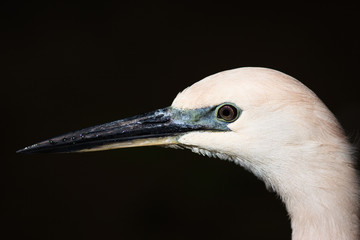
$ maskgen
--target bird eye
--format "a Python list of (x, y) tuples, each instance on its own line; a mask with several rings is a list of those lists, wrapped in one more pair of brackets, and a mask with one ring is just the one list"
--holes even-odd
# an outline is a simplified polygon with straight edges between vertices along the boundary
[(217, 118), (223, 121), (229, 122), (233, 122), (234, 121), (238, 118), (239, 114), (238, 115), (238, 110), (235, 106), (228, 104), (223, 104), (225, 105), (220, 105), (217, 110)]

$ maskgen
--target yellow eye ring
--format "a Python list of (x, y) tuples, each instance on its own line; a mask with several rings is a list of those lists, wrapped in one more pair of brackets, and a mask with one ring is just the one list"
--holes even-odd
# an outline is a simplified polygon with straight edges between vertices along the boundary
[(239, 116), (239, 112), (240, 112), (237, 107), (231, 104), (227, 103), (226, 103), (217, 107), (216, 113), (219, 120), (227, 122), (232, 122), (236, 120)]

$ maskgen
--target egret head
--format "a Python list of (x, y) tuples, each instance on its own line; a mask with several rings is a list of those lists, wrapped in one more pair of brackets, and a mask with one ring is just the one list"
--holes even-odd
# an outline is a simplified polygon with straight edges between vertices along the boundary
[(285, 177), (292, 178), (294, 169), (310, 167), (314, 164), (307, 164), (308, 159), (314, 159), (314, 154), (318, 154), (325, 145), (333, 142), (346, 141), (342, 136), (341, 130), (332, 114), (311, 90), (293, 78), (277, 71), (264, 68), (241, 68), (218, 73), (208, 77), (194, 84), (178, 94), (170, 107), (145, 114), (73, 132), (35, 144), (18, 152), (56, 152), (93, 151), (127, 147), (155, 145), (186, 148), (205, 155), (231, 160), (243, 166), (265, 181), (265, 183), (279, 191), (280, 182), (288, 181)]
[(178, 139), (179, 144), (200, 153), (232, 160), (250, 170), (257, 176), (264, 180), (267, 185), (279, 191), (285, 190), (280, 188), (289, 181), (293, 181), (296, 176), (293, 172), (300, 170), (305, 173), (309, 173), (317, 169), (316, 156), (340, 144), (347, 146), (346, 139), (343, 138), (342, 130), (333, 115), (313, 92), (297, 80), (280, 72), (263, 68), (241, 68), (219, 73), (208, 77), (187, 88), (176, 97), (172, 105), (176, 109), (188, 110), (214, 107), (215, 112), (219, 110), (218, 106), (228, 103), (239, 109), (240, 114), (234, 121), (221, 123), (227, 126), (228, 131), (194, 131), (181, 135)]
[[(129, 147), (155, 145), (185, 148), (204, 155), (234, 161), (252, 172), (266, 183), (269, 188), (275, 190), (284, 201), (292, 219), (293, 235), (304, 235), (303, 229), (326, 229), (321, 232), (325, 239), (341, 239), (343, 232), (351, 232), (352, 236), (358, 236), (358, 181), (351, 156), (351, 148), (346, 139), (340, 126), (334, 116), (314, 93), (294, 78), (274, 70), (262, 68), (240, 68), (212, 75), (194, 84), (178, 94), (170, 107), (134, 117), (76, 131), (35, 144), (18, 151), (26, 153), (53, 152), (93, 151)], [(313, 231), (308, 230), (311, 236), (303, 239), (321, 239), (312, 235)], [(334, 228), (333, 222), (337, 222), (337, 228)], [(323, 221), (322, 216), (326, 216)]]

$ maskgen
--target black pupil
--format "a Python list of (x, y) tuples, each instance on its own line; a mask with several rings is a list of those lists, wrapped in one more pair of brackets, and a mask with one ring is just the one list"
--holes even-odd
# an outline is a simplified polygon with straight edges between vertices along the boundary
[(222, 115), (225, 116), (229, 116), (230, 114), (230, 113), (229, 109), (225, 109), (222, 111)]
[(235, 119), (237, 111), (236, 108), (230, 105), (225, 105), (221, 107), (218, 112), (219, 117), (223, 119), (223, 120), (230, 121), (234, 119)]

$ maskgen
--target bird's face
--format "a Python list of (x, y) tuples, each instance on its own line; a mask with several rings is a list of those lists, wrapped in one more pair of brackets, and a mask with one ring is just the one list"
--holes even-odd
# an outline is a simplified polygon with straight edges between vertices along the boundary
[(272, 70), (260, 68), (242, 68), (216, 74), (199, 81), (179, 94), (169, 107), (145, 114), (73, 132), (44, 141), (25, 148), (18, 152), (59, 152), (94, 151), (128, 147), (157, 145), (164, 146), (178, 146), (191, 149), (195, 152), (226, 159), (233, 160), (250, 169), (258, 176), (271, 178), (271, 168), (277, 168), (286, 171), (286, 163), (282, 159), (292, 159), (287, 148), (297, 144), (297, 150), (305, 139), (310, 139), (314, 131), (321, 131), (321, 125), (316, 129), (317, 120), (322, 118), (313, 115), (321, 115), (321, 111), (326, 108), (310, 90), (294, 79), (284, 74)]
[(26, 153), (47, 153), (78, 152), (95, 151), (119, 148), (158, 145), (162, 146), (167, 145), (180, 145), (184, 147), (190, 147), (180, 143), (179, 139), (183, 136), (191, 132), (209, 132), (214, 133), (231, 131), (227, 125), (237, 120), (241, 114), (242, 110), (233, 103), (224, 103), (219, 105), (190, 109), (182, 109), (172, 106), (144, 114), (100, 125), (68, 133), (27, 147), (19, 151)]
[(294, 78), (276, 71), (260, 68), (242, 68), (228, 71), (213, 75), (198, 82), (186, 89), (175, 98), (172, 107), (186, 111), (192, 111), (206, 107), (214, 107), (216, 118), (210, 119), (216, 122), (220, 121), (222, 106), (231, 106), (240, 113), (230, 121), (223, 122), (221, 126), (227, 126), (221, 131), (216, 131), (212, 129), (193, 131), (180, 135), (177, 140), (178, 144), (201, 154), (234, 161), (252, 172), (261, 179), (271, 188), (278, 192), (288, 192), (289, 182), (302, 182), (304, 178), (300, 173), (321, 172), (321, 158), (318, 163), (316, 156), (327, 150), (326, 146), (336, 141), (346, 142), (342, 137), (341, 129), (333, 115), (313, 92)]
[[(312, 127), (307, 124), (306, 117), (310, 115), (313, 109), (309, 104), (316, 105), (317, 98), (312, 92), (299, 82), (292, 78), (279, 72), (260, 68), (243, 68), (216, 74), (196, 83), (179, 94), (173, 102), (172, 107), (185, 111), (193, 111), (197, 109), (212, 108), (216, 117), (209, 120), (215, 122), (220, 122), (224, 128), (221, 132), (211, 129), (188, 132), (179, 136), (177, 140), (178, 144), (200, 154), (231, 160), (249, 169), (256, 175), (264, 179), (267, 184), (267, 179), (271, 179), (272, 172), (277, 172), (282, 168), (285, 172), (289, 162), (287, 158), (292, 151), (284, 148), (302, 144), (304, 140), (310, 138), (308, 127)], [(223, 107), (235, 113), (229, 122), (221, 118)]]

